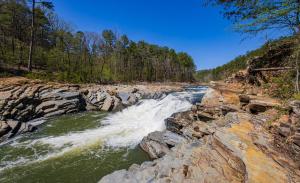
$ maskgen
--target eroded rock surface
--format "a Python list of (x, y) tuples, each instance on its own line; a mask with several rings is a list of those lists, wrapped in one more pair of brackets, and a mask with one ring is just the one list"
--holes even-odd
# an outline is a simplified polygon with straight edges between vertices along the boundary
[(115, 111), (134, 104), (143, 98), (157, 98), (163, 96), (165, 92), (169, 92), (175, 90), (181, 90), (181, 86), (141, 85), (118, 85), (114, 86), (104, 85), (79, 85), (52, 83), (44, 83), (40, 81), (31, 80), (19, 78), (16, 83), (13, 79), (8, 78), (6, 83), (5, 81), (0, 82), (0, 120), (3, 121), (0, 125), (0, 141), (9, 137), (12, 137), (21, 133), (34, 131), (39, 122), (30, 123), (30, 121), (42, 118), (48, 118), (54, 116), (89, 110)]
[[(184, 139), (173, 143), (168, 142), (163, 138), (166, 131), (162, 132), (153, 132), (143, 139), (140, 145), (155, 160), (150, 162), (145, 162), (140, 165), (133, 165), (127, 170), (122, 170), (116, 171), (102, 178), (99, 183), (131, 182), (145, 183), (148, 182), (170, 182), (179, 183), (186, 182), (190, 183), (225, 182), (235, 182), (268, 183), (272, 182), (284, 183), (289, 182), (293, 183), (300, 182), (300, 172), (296, 157), (300, 157), (297, 150), (300, 134), (299, 125), (299, 116), (300, 102), (292, 102), (287, 123), (282, 117), (278, 132), (283, 135), (285, 139), (290, 139), (292, 146), (295, 150), (293, 152), (294, 157), (290, 154), (280, 151), (274, 142), (278, 141), (277, 137), (270, 133), (268, 126), (271, 121), (277, 121), (278, 108), (281, 108), (281, 104), (273, 100), (268, 101), (264, 98), (254, 97), (247, 95), (241, 95), (237, 91), (231, 92), (227, 90), (222, 92), (210, 89), (208, 94), (203, 98), (202, 103), (193, 106), (191, 111), (176, 113), (166, 120), (167, 132), (177, 135)], [(256, 104), (260, 106), (265, 106), (264, 110), (257, 110), (254, 112), (249, 110), (252, 104)]]

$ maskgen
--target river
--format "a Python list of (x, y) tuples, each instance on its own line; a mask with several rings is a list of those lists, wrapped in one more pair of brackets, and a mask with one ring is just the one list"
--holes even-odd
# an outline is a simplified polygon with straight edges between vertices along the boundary
[(164, 120), (169, 117), (174, 113), (189, 110), (194, 102), (199, 102), (205, 92), (206, 88), (202, 87), (190, 87), (182, 92), (175, 92), (156, 100), (152, 99), (141, 100), (138, 104), (129, 107), (119, 112), (112, 113), (96, 112), (86, 112), (75, 114), (56, 117), (48, 120), (35, 132), (21, 135), (4, 143), (0, 144), (0, 183), (34, 183), (38, 182), (45, 183), (61, 182), (65, 183), (70, 182), (77, 183), (75, 182), (95, 183), (104, 176), (116, 170), (125, 169), (134, 163), (139, 164), (149, 159), (146, 153), (141, 150), (138, 145), (144, 136), (154, 131), (161, 131), (165, 129), (165, 125)]

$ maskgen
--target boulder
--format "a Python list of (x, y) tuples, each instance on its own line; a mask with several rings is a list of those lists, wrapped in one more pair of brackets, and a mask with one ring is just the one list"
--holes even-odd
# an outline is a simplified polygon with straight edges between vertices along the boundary
[(150, 158), (155, 159), (163, 157), (163, 156), (169, 152), (170, 152), (168, 145), (163, 141), (163, 133), (161, 132), (156, 131), (151, 133), (147, 136), (143, 138), (140, 144), (140, 147), (146, 152), (147, 152), (150, 157)]
[(101, 110), (106, 111), (111, 111), (113, 109), (114, 101), (113, 97), (109, 96), (108, 95), (104, 101), (103, 106), (102, 105)]
[(157, 131), (149, 134), (147, 135), (149, 136), (144, 137), (140, 144), (140, 146), (144, 151), (148, 153), (151, 158), (154, 159), (160, 158), (162, 157), (169, 152), (170, 152), (170, 149), (169, 148), (173, 147), (178, 144), (185, 142), (186, 142), (186, 139), (179, 135), (169, 131), (165, 131), (161, 132)]

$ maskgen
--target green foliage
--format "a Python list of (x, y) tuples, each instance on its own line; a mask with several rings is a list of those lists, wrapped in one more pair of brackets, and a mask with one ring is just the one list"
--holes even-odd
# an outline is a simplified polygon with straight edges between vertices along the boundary
[(237, 31), (244, 33), (256, 34), (263, 31), (276, 29), (279, 30), (287, 30), (291, 31), (295, 33), (299, 32), (300, 24), (300, 0), (236, 0), (210, 0), (208, 4), (219, 5), (223, 7), (223, 13), (225, 17), (233, 21)]
[[(223, 80), (229, 77), (233, 74), (239, 71), (247, 68), (247, 61), (252, 60), (257, 57), (260, 57), (268, 53), (271, 49), (279, 46), (279, 49), (281, 49), (280, 46), (286, 43), (295, 39), (293, 35), (289, 37), (282, 37), (276, 40), (273, 40), (266, 43), (261, 47), (257, 49), (247, 53), (244, 55), (236, 57), (235, 59), (221, 66), (217, 67), (213, 69), (203, 70), (198, 71), (196, 74), (196, 78), (198, 81), (205, 82), (221, 80)], [(278, 61), (273, 59), (274, 60), (265, 60), (262, 62), (255, 63), (258, 68), (269, 64), (272, 65), (274, 61)], [(272, 54), (268, 56), (272, 57)], [(288, 64), (287, 61), (286, 64)]]
[(300, 93), (296, 93), (298, 94), (294, 94), (293, 97), (295, 100), (300, 100)]
[[(58, 18), (53, 11), (53, 4), (41, 1), (45, 3), (38, 3), (35, 12), (35, 33), (33, 59), (33, 72), (26, 75), (28, 77), (49, 80), (55, 80), (80, 83), (85, 82), (99, 82), (103, 83), (116, 82), (147, 81), (192, 81), (195, 69), (195, 65), (192, 58), (187, 53), (177, 53), (172, 49), (151, 44), (144, 41), (135, 42), (130, 40), (126, 35), (117, 36), (117, 34), (111, 30), (105, 30), (100, 33), (89, 32), (73, 31), (72, 27)], [(16, 69), (26, 68), (29, 55), (30, 36), (31, 24), (31, 8), (27, 6), (32, 2), (24, 0), (13, 1), (11, 0), (0, 1), (0, 64)]]
[(295, 89), (294, 88), (294, 80), (295, 76), (293, 72), (285, 72), (278, 76), (274, 77), (271, 78), (270, 82), (266, 83), (263, 87), (269, 91), (269, 94), (270, 96), (282, 99), (288, 99), (292, 97), (293, 97)]

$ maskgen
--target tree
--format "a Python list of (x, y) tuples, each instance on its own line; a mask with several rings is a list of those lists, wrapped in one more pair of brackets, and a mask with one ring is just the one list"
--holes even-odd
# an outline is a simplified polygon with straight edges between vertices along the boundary
[(31, 3), (32, 6), (31, 11), (31, 21), (30, 38), (29, 54), (28, 63), (28, 71), (31, 71), (32, 69), (32, 60), (34, 44), (35, 34), (35, 21), (36, 3), (42, 4), (41, 5), (44, 7), (49, 9), (53, 9), (53, 7), (54, 7), (52, 3), (48, 1), (40, 1), (32, 0)]
[(234, 22), (235, 28), (238, 31), (244, 33), (256, 34), (264, 31), (272, 29), (289, 30), (295, 34), (300, 31), (300, 0), (214, 0), (207, 2), (214, 5), (222, 5), (223, 9), (224, 16)]

